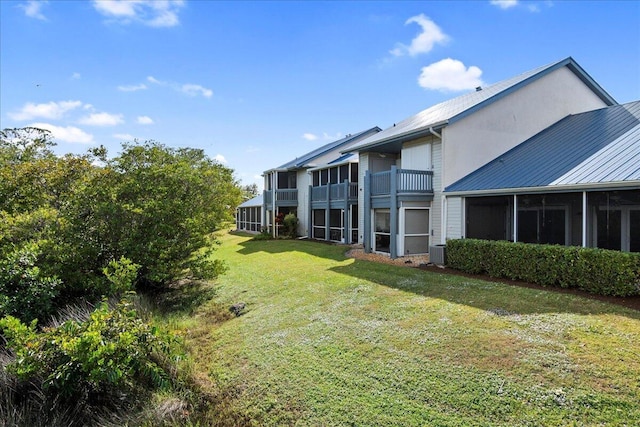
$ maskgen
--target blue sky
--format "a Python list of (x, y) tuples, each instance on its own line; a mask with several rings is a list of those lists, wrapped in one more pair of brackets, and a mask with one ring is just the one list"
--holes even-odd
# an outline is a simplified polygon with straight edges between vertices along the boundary
[(105, 145), (112, 156), (118, 153), (122, 141), (155, 140), (170, 146), (200, 148), (232, 169), (243, 184), (262, 183), (261, 173), (347, 134), (378, 126), (383, 129), (436, 103), (566, 57), (571, 56), (620, 103), (640, 100), (640, 1), (476, 1), (454, 2), (298, 2), (130, 1), (0, 1), (0, 7), (0, 128), (36, 125), (53, 131), (59, 153), (82, 153), (92, 146)]

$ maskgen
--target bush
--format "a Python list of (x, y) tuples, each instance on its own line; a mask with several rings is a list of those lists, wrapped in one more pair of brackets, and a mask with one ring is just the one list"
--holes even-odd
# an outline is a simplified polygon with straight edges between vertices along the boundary
[(86, 322), (70, 319), (56, 327), (44, 328), (40, 333), (36, 329), (36, 320), (28, 325), (9, 315), (0, 320), (0, 328), (16, 358), (14, 362), (6, 368), (22, 382), (42, 381), (43, 389), (54, 396), (59, 394), (65, 397), (100, 396), (133, 392), (139, 387), (154, 389), (168, 388), (171, 383), (169, 373), (161, 362), (165, 356), (175, 357), (177, 338), (142, 320), (130, 301), (125, 299), (112, 308), (105, 302), (99, 303)]
[(292, 238), (297, 238), (297, 230), (299, 221), (296, 215), (292, 213), (288, 213), (284, 218), (282, 222), (282, 229), (283, 233), (282, 233), (285, 237)]
[(625, 296), (640, 295), (640, 254), (592, 248), (571, 247), (470, 239), (447, 240), (447, 266), (473, 274), (486, 273), (494, 277), (520, 280), (545, 286), (557, 286), (567, 288), (574, 288), (601, 295)]
[(52, 314), (54, 310), (54, 299), (58, 294), (61, 281), (54, 277), (46, 277), (36, 265), (36, 261), (40, 252), (37, 245), (32, 243), (16, 249), (4, 259), (0, 259), (0, 317), (8, 315), (16, 316), (25, 321), (46, 317)]

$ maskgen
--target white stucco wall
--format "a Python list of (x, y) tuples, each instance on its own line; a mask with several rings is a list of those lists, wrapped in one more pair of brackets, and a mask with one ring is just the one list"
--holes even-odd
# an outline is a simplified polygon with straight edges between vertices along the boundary
[(562, 67), (480, 110), (448, 126), (443, 130), (444, 152), (443, 187), (448, 186), (488, 162), (568, 115), (605, 107), (605, 103), (599, 98), (569, 69)]
[(358, 243), (363, 245), (364, 229), (364, 181), (366, 172), (369, 168), (369, 153), (360, 153), (359, 156), (358, 181)]

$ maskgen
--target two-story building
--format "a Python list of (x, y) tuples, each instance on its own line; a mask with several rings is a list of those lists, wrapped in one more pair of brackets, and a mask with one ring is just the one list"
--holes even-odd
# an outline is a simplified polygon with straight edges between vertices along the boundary
[[(280, 166), (264, 172), (264, 188), (261, 213), (263, 226), (276, 236), (278, 232), (278, 223), (283, 216), (293, 212), (298, 218), (299, 222), (298, 235), (324, 240), (332, 240), (350, 243), (354, 221), (354, 210), (357, 216), (357, 210), (353, 206), (357, 201), (352, 187), (357, 186), (358, 168), (358, 157), (341, 153), (381, 130), (377, 126), (355, 134), (350, 134), (340, 139), (325, 145)], [(355, 225), (359, 221), (355, 215)]]
[[(567, 116), (616, 105), (616, 101), (571, 58), (567, 58), (449, 100), (433, 106), (368, 138), (348, 151), (359, 153), (359, 170), (363, 188), (358, 205), (360, 209), (360, 240), (367, 251), (386, 253), (392, 257), (429, 252), (430, 245), (445, 243), (446, 239), (463, 237), (464, 216), (463, 197), (447, 197), (445, 189), (461, 191), (453, 184)], [(476, 223), (477, 227), (483, 228), (482, 223)]]

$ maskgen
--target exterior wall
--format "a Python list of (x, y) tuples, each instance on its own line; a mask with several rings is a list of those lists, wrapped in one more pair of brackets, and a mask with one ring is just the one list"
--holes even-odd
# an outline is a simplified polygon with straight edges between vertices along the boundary
[(433, 176), (434, 198), (432, 203), (431, 218), (431, 240), (432, 244), (437, 244), (444, 243), (444, 234), (442, 231), (442, 176), (442, 142), (435, 139), (432, 148)]
[(306, 169), (297, 171), (297, 183), (298, 197), (297, 216), (299, 221), (298, 230), (298, 234), (304, 236), (308, 235), (310, 225), (309, 222), (309, 187), (311, 183), (311, 178)]
[[(364, 215), (365, 217), (364, 206), (364, 183), (366, 171), (369, 170), (369, 153), (360, 153), (359, 156), (358, 183), (358, 243), (363, 244), (364, 233), (365, 229), (364, 224)], [(366, 215), (370, 215), (370, 212), (367, 212)]]
[(427, 138), (424, 138), (404, 144), (402, 149), (399, 168), (414, 170), (432, 170), (431, 147), (431, 137)]
[(446, 201), (447, 220), (446, 223), (446, 232), (445, 239), (458, 239), (463, 237), (463, 199), (460, 197), (448, 197)]
[(452, 124), (443, 129), (445, 166), (443, 173), (443, 187), (448, 186), (488, 162), (568, 115), (605, 107), (605, 103), (599, 98), (569, 69), (563, 67)]

